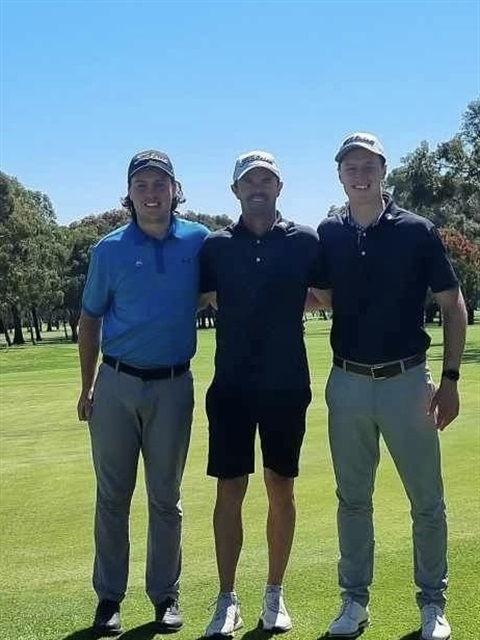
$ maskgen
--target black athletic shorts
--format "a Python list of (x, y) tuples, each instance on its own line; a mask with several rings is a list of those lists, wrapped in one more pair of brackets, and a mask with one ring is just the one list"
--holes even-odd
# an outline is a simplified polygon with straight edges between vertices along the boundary
[(206, 398), (206, 409), (209, 422), (209, 449), (207, 474), (219, 478), (235, 478), (253, 473), (255, 468), (254, 461), (256, 428), (258, 427), (263, 458), (263, 466), (285, 477), (294, 477), (298, 475), (298, 463), (306, 425), (306, 410), (311, 401), (311, 392), (309, 387), (300, 390), (256, 391), (226, 388), (213, 383), (208, 390)]

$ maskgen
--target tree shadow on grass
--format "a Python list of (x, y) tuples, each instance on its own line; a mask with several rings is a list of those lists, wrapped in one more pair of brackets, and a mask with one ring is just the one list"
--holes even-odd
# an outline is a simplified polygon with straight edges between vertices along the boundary
[[(154, 623), (150, 622), (128, 630), (118, 636), (112, 636), (120, 639), (118, 640), (152, 640), (157, 635), (158, 631)], [(76, 631), (62, 638), (62, 640), (98, 640), (102, 638), (111, 637), (106, 634), (101, 634), (90, 627)]]

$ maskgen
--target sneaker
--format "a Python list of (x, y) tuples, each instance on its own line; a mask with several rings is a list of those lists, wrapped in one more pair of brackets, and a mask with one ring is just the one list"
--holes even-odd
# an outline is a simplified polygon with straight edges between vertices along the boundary
[(264, 597), (263, 608), (260, 619), (260, 623), (265, 631), (271, 631), (279, 633), (291, 630), (293, 626), (292, 621), (286, 609), (283, 597), (283, 588), (280, 586), (267, 586)]
[(220, 636), (233, 637), (235, 631), (239, 629), (244, 625), (240, 613), (240, 609), (237, 596), (235, 592), (227, 592), (225, 593), (220, 593), (217, 598), (215, 611), (212, 619), (206, 630), (204, 637)]
[(121, 624), (120, 611), (120, 602), (104, 599), (99, 601), (96, 610), (93, 625), (93, 630), (98, 634), (105, 636), (113, 636), (120, 635), (123, 631)]
[(423, 606), (421, 610), (422, 626), (422, 631), (421, 636), (422, 640), (449, 640), (451, 636), (451, 628), (440, 606), (433, 604), (428, 604)]
[(155, 625), (159, 633), (170, 633), (178, 631), (183, 627), (183, 618), (180, 612), (178, 601), (172, 598), (168, 598), (160, 603), (155, 605)]
[(369, 614), (368, 607), (364, 607), (350, 597), (344, 597), (341, 608), (337, 616), (328, 628), (328, 634), (333, 637), (337, 636), (350, 637), (356, 637), (363, 629), (369, 625)]

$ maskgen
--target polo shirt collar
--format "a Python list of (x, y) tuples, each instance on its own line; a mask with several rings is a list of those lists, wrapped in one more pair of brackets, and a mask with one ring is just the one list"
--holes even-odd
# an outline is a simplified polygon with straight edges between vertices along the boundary
[[(276, 210), (276, 217), (273, 223), (271, 228), (267, 232), (267, 234), (273, 232), (281, 232), (285, 234), (291, 223), (283, 218), (280, 211)], [(255, 235), (245, 224), (242, 216), (240, 216), (237, 222), (230, 226), (232, 233), (240, 233), (248, 235)]]
[[(153, 237), (145, 233), (140, 227), (134, 219), (129, 223), (135, 244), (142, 244), (148, 241), (157, 240)], [(170, 224), (167, 235), (160, 241), (163, 241), (170, 237), (179, 238), (181, 234), (179, 228), (176, 214), (172, 214)]]
[[(366, 228), (372, 228), (385, 221), (390, 221), (397, 217), (398, 213), (398, 208), (390, 194), (384, 192), (382, 196), (385, 204), (383, 209), (376, 220), (370, 224)], [(349, 226), (356, 228), (362, 228), (354, 219), (351, 213), (349, 204), (347, 203), (342, 213), (342, 217)]]

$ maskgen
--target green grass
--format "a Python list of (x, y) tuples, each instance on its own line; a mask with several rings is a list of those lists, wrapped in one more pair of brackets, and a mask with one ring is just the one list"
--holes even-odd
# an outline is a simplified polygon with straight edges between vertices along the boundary
[[(87, 640), (96, 599), (90, 585), (93, 552), (92, 537), (94, 486), (87, 427), (76, 420), (76, 404), (79, 387), (78, 363), (75, 345), (47, 343), (0, 351), (0, 563), (0, 640)], [(326, 435), (326, 415), (323, 392), (330, 361), (327, 322), (311, 320), (306, 324), (314, 393), (296, 492), (298, 515), (296, 539), (285, 584), (287, 600), (296, 627), (285, 637), (291, 640), (314, 640), (321, 637), (338, 606), (336, 575), (337, 550), (334, 485)], [(448, 614), (457, 640), (477, 640), (480, 565), (478, 549), (480, 544), (480, 325), (470, 327), (461, 385), (462, 415), (441, 435), (450, 533), (450, 582)], [(197, 404), (193, 435), (183, 489), (184, 523), (184, 566), (182, 582), (182, 607), (187, 621), (184, 629), (175, 636), (179, 640), (199, 639), (212, 613), (210, 607), (217, 590), (211, 519), (216, 481), (205, 477), (207, 429), (202, 400), (212, 373), (214, 331), (199, 332), (199, 351), (194, 363)], [(414, 603), (409, 507), (390, 458), (383, 452), (375, 494), (376, 564), (371, 606), (372, 626), (364, 637), (379, 640), (413, 639), (418, 625), (418, 612)], [(266, 572), (265, 516), (266, 502), (260, 471), (251, 480), (244, 511), (245, 541), (238, 572), (238, 588), (246, 627), (236, 635), (237, 639), (258, 640), (269, 636), (256, 630)], [(126, 640), (162, 638), (145, 625), (152, 617), (152, 608), (143, 591), (146, 517), (143, 482), (140, 476), (133, 506), (130, 586), (123, 608), (123, 621), (128, 630), (122, 637)], [(431, 326), (432, 342), (429, 361), (437, 378), (441, 364), (441, 329)]]

